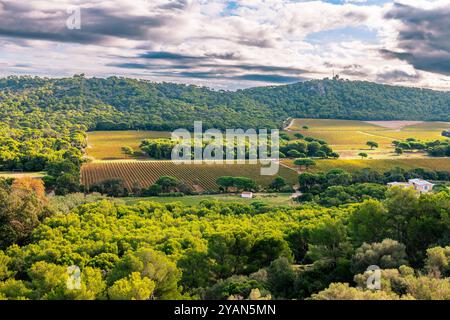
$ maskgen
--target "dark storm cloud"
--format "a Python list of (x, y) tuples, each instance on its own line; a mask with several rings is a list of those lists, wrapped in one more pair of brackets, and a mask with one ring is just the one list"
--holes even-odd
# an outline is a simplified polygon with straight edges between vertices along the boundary
[[(129, 69), (142, 69), (149, 70), (159, 75), (203, 79), (229, 79), (266, 82), (279, 83), (289, 83), (304, 80), (300, 75), (309, 71), (297, 68), (245, 64), (219, 64), (212, 61), (218, 59), (210, 57), (223, 57), (219, 54), (210, 54), (203, 56), (191, 56), (166, 52), (148, 52), (137, 56), (132, 62), (128, 61), (121, 63), (116, 63), (108, 64), (107, 66)], [(186, 71), (181, 72), (179, 71), (186, 68)], [(255, 74), (247, 72), (259, 72)]]
[(409, 81), (418, 80), (421, 78), (419, 74), (409, 74), (401, 70), (394, 70), (386, 72), (377, 75), (377, 81), (382, 82), (405, 82)]
[(388, 58), (396, 58), (406, 61), (418, 69), (431, 72), (450, 75), (450, 4), (432, 9), (424, 9), (401, 4), (395, 4), (392, 10), (385, 15), (386, 19), (394, 19), (402, 22), (399, 31), (397, 50), (381, 50), (381, 54)]
[(174, 10), (178, 9), (179, 10), (184, 10), (188, 5), (189, 4), (187, 0), (173, 0), (168, 3), (160, 6), (160, 8), (165, 9)]
[(3, 8), (0, 17), (0, 36), (23, 39), (44, 40), (62, 42), (71, 42), (87, 44), (99, 44), (105, 42), (112, 37), (139, 40), (147, 40), (151, 35), (151, 29), (165, 25), (171, 20), (167, 17), (163, 16), (132, 16), (122, 15), (118, 12), (111, 10), (96, 8), (81, 8), (81, 29), (69, 30), (65, 24), (71, 14), (64, 12), (66, 11), (45, 9), (40, 10), (38, 14), (23, 6), (0, 1), (0, 4)]
[(203, 59), (203, 57), (197, 56), (184, 55), (175, 53), (167, 52), (149, 52), (141, 54), (137, 57), (139, 58), (152, 59), (164, 60), (177, 61), (184, 61), (182, 62), (190, 61), (194, 61)]

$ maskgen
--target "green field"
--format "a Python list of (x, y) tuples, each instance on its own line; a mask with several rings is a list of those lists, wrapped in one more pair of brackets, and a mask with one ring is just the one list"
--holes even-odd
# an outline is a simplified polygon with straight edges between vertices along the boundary
[[(394, 153), (394, 148), (392, 144), (393, 140), (404, 140), (408, 138), (414, 138), (420, 140), (427, 141), (439, 139), (445, 139), (440, 133), (445, 129), (450, 128), (450, 123), (440, 122), (422, 122), (422, 123), (403, 121), (384, 121), (368, 123), (363, 121), (349, 120), (313, 119), (294, 119), (287, 130), (292, 137), (295, 132), (300, 132), (304, 135), (322, 139), (328, 142), (331, 147), (341, 155), (341, 159), (353, 159), (358, 158), (358, 153), (363, 152), (368, 153), (370, 159), (381, 159), (398, 158)], [(400, 158), (426, 158), (426, 153), (410, 152), (405, 152)], [(374, 141), (379, 144), (379, 148), (372, 150), (366, 145), (366, 141)], [(303, 126), (308, 126), (308, 129), (303, 129)]]
[[(400, 167), (406, 169), (421, 168), (440, 171), (450, 171), (450, 158), (429, 158), (425, 159), (377, 159), (369, 160), (354, 159), (324, 160), (318, 160), (316, 166), (309, 169), (307, 171), (316, 172), (321, 172), (336, 168), (340, 168), (350, 172), (366, 168), (371, 168), (383, 172), (395, 167)], [(283, 163), (293, 168), (297, 168), (293, 164), (293, 160), (284, 160)]]
[(174, 197), (145, 197), (141, 198), (139, 197), (135, 198), (131, 197), (125, 198), (121, 198), (128, 204), (135, 204), (141, 201), (151, 201), (165, 203), (181, 202), (182, 204), (189, 205), (196, 205), (205, 200), (210, 200), (225, 202), (233, 202), (249, 204), (256, 201), (261, 202), (272, 205), (296, 205), (297, 203), (291, 200), (291, 194), (283, 193), (274, 193), (268, 194), (258, 193), (260, 194), (255, 194), (253, 199), (248, 199), (242, 198), (238, 195), (225, 194), (211, 195), (198, 195), (194, 196)]
[(121, 149), (123, 146), (128, 146), (132, 148), (136, 151), (140, 151), (139, 147), (142, 140), (152, 138), (170, 138), (170, 132), (156, 131), (95, 131), (93, 132), (88, 132), (88, 148), (86, 149), (87, 155), (90, 159), (103, 160), (132, 159), (134, 157), (124, 154)]

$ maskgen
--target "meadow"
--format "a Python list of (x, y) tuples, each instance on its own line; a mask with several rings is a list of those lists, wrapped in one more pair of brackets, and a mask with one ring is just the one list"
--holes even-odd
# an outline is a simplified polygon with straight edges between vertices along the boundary
[(96, 131), (87, 133), (88, 145), (86, 151), (88, 158), (95, 160), (115, 160), (120, 159), (147, 158), (144, 156), (137, 157), (128, 155), (122, 152), (122, 147), (127, 146), (131, 147), (136, 151), (138, 151), (142, 140), (152, 138), (166, 138), (170, 137), (170, 132), (158, 131)]
[[(450, 123), (446, 122), (395, 121), (372, 121), (368, 122), (353, 120), (313, 119), (294, 119), (286, 131), (292, 136), (298, 131), (304, 135), (326, 140), (333, 149), (339, 153), (342, 159), (357, 159), (360, 152), (364, 152), (368, 154), (369, 158), (376, 159), (396, 159), (399, 157), (394, 154), (394, 147), (391, 143), (395, 140), (404, 140), (408, 138), (414, 138), (418, 140), (429, 141), (440, 139), (445, 139), (441, 134), (442, 131), (450, 128)], [(427, 158), (426, 153), (416, 152), (405, 152), (400, 158)], [(379, 143), (379, 148), (372, 150), (366, 145), (367, 141), (373, 141)]]
[[(86, 164), (82, 166), (81, 173), (82, 184), (88, 187), (99, 182), (110, 179), (122, 179), (129, 190), (131, 190), (137, 185), (142, 188), (148, 187), (153, 184), (162, 176), (173, 176), (186, 183), (197, 192), (210, 191), (214, 191), (218, 189), (216, 182), (217, 178), (224, 176), (234, 176), (247, 177), (256, 181), (256, 183), (262, 186), (266, 186), (270, 184), (276, 176), (266, 176), (260, 174), (261, 165), (255, 164), (215, 164), (209, 163), (197, 164), (176, 164), (170, 161), (101, 161)], [(286, 179), (287, 183), (294, 184), (297, 182), (297, 177), (296, 172), (283, 166), (280, 166), (278, 175)]]

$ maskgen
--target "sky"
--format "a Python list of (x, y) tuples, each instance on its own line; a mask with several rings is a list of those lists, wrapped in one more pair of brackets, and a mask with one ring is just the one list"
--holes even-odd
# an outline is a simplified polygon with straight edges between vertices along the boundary
[(286, 84), (313, 79), (331, 78), (334, 73), (345, 79), (374, 81), (380, 83), (429, 88), (440, 90), (450, 90), (450, 0), (338, 0), (318, 1), (286, 0), (106, 0), (0, 0), (0, 76), (17, 75), (31, 75), (51, 77), (64, 77), (82, 73), (89, 77), (123, 76), (160, 82), (165, 81), (202, 85), (217, 89), (234, 90), (247, 87)]

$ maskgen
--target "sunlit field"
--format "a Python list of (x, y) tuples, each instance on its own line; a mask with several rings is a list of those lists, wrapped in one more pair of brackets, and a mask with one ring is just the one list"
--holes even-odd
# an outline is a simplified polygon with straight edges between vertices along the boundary
[[(450, 123), (444, 122), (425, 122), (393, 121), (377, 121), (369, 123), (364, 121), (344, 120), (320, 119), (294, 119), (291, 124), (287, 129), (291, 137), (295, 132), (299, 132), (304, 135), (322, 139), (328, 142), (332, 148), (340, 154), (342, 159), (357, 159), (360, 152), (365, 152), (373, 159), (398, 159), (400, 156), (394, 155), (394, 147), (391, 143), (395, 140), (404, 140), (408, 138), (413, 138), (424, 141), (429, 141), (439, 139), (446, 139), (441, 134), (443, 130), (450, 128)], [(405, 152), (399, 158), (427, 158), (426, 154), (422, 152)], [(367, 141), (373, 141), (378, 143), (379, 147), (372, 150), (366, 145)]]
[(140, 151), (139, 146), (142, 140), (150, 138), (159, 138), (170, 137), (170, 132), (150, 131), (96, 131), (88, 133), (88, 147), (86, 150), (88, 157), (99, 160), (128, 159), (134, 158), (131, 156), (127, 155), (122, 152), (121, 147), (128, 146), (132, 148), (136, 151)]

